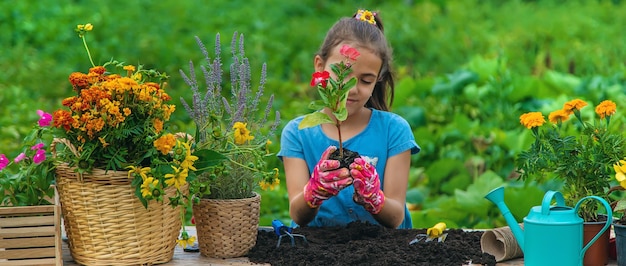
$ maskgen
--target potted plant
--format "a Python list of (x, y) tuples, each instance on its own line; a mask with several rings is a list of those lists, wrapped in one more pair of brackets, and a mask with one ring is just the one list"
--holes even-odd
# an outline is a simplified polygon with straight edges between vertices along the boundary
[[(86, 34), (94, 29), (92, 24), (77, 25), (75, 30), (82, 41), (92, 66), (87, 73), (75, 72), (68, 76), (74, 94), (62, 101), (63, 106), (52, 114), (52, 125), (57, 129), (52, 150), (56, 164), (56, 180), (71, 254), (76, 262), (89, 265), (94, 264), (138, 265), (164, 263), (172, 259), (174, 251), (184, 218), (184, 209), (180, 206), (186, 203), (187, 187), (187, 178), (194, 175), (194, 163), (198, 158), (191, 154), (191, 139), (182, 134), (168, 132), (167, 123), (176, 106), (167, 102), (172, 99), (165, 90), (167, 75), (152, 69), (146, 69), (141, 65), (137, 67), (113, 60), (101, 65), (94, 64), (86, 39)], [(195, 240), (183, 233), (177, 242), (184, 244)]]
[[(548, 117), (551, 123), (546, 125), (544, 115), (539, 112), (524, 113), (520, 118), (521, 124), (531, 130), (535, 140), (528, 150), (521, 152), (516, 161), (521, 179), (543, 181), (549, 178), (555, 178), (563, 181), (562, 191), (564, 195), (568, 206), (573, 206), (586, 196), (598, 196), (608, 201), (607, 193), (609, 189), (613, 173), (612, 165), (618, 162), (625, 154), (624, 147), (625, 143), (623, 135), (610, 123), (612, 115), (616, 112), (616, 104), (609, 100), (603, 101), (595, 107), (595, 113), (599, 119), (591, 122), (585, 122), (583, 118), (584, 114), (582, 110), (587, 104), (584, 100), (576, 99), (565, 103), (562, 109), (550, 113)], [(598, 215), (598, 205), (593, 201), (585, 201), (580, 205), (579, 214), (584, 219), (586, 231), (593, 237), (603, 226), (606, 221), (606, 216)], [(589, 265), (594, 258), (588, 254), (593, 251), (595, 246), (603, 253), (607, 253), (596, 260), (608, 261), (608, 231), (590, 247), (585, 258), (585, 265)], [(596, 227), (598, 231), (587, 231), (588, 226)], [(568, 123), (572, 115), (574, 115), (576, 123)]]
[[(255, 192), (257, 188), (272, 189), (279, 184), (278, 169), (267, 169), (266, 159), (273, 155), (269, 151), (270, 140), (280, 123), (279, 111), (275, 111), (275, 122), (267, 129), (274, 96), (270, 96), (264, 108), (260, 110), (266, 75), (265, 63), (262, 68), (259, 86), (253, 91), (250, 64), (245, 56), (244, 45), (244, 35), (235, 32), (231, 43), (232, 59), (229, 79), (223, 79), (220, 35), (216, 34), (214, 59), (210, 58), (205, 46), (197, 36), (197, 43), (205, 57), (205, 64), (200, 66), (206, 83), (197, 82), (193, 61), (189, 65), (189, 74), (180, 71), (183, 78), (192, 91), (191, 105), (181, 98), (182, 103), (195, 126), (195, 138), (194, 153), (201, 159), (204, 172), (191, 182), (190, 192), (193, 198), (193, 213), (197, 228), (199, 249), (202, 255), (209, 257), (224, 258), (241, 256), (246, 254), (256, 241), (260, 210), (260, 195)], [(199, 86), (206, 86), (206, 91), (201, 91)], [(223, 92), (222, 88), (231, 88)]]
[[(41, 110), (36, 110), (40, 118), (32, 130), (24, 139), (18, 155), (10, 160), (6, 154), (0, 154), (0, 217), (2, 230), (0, 237), (4, 242), (0, 251), (0, 257), (5, 258), (14, 263), (32, 264), (36, 262), (41, 264), (62, 265), (61, 222), (61, 213), (54, 184), (54, 173), (55, 165), (48, 148), (52, 138), (51, 127), (52, 115)], [(32, 233), (33, 228), (37, 228), (40, 233)]]
[[(339, 62), (331, 65), (331, 69), (337, 78), (332, 78), (329, 72), (325, 71), (313, 73), (311, 82), (311, 86), (316, 87), (321, 99), (313, 101), (309, 104), (309, 108), (315, 111), (304, 116), (299, 125), (298, 129), (304, 129), (326, 123), (334, 124), (337, 129), (339, 146), (337, 150), (331, 154), (330, 158), (339, 160), (342, 167), (348, 167), (354, 159), (359, 157), (358, 152), (343, 148), (343, 142), (341, 132), (341, 123), (347, 119), (348, 114), (346, 103), (350, 89), (356, 85), (357, 79), (353, 77), (347, 80), (347, 78), (352, 71), (352, 65), (355, 64), (357, 59), (360, 54), (357, 49), (348, 45), (343, 45), (340, 50), (340, 54), (345, 56), (345, 60)], [(323, 112), (325, 109), (329, 110), (331, 115)]]
[(615, 235), (616, 256), (618, 265), (626, 265), (626, 213), (626, 200), (624, 192), (626, 189), (626, 157), (614, 165), (615, 175), (615, 179), (619, 184), (612, 187), (607, 193), (609, 196), (613, 196), (611, 204), (613, 211), (618, 217), (613, 223), (613, 227)]

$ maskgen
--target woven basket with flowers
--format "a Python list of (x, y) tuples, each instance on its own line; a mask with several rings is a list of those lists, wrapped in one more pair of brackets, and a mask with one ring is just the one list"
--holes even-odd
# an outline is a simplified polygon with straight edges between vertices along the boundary
[(188, 192), (187, 177), (194, 174), (194, 164), (198, 157), (191, 155), (191, 138), (184, 134), (175, 134), (167, 131), (166, 124), (176, 106), (168, 103), (172, 98), (165, 92), (167, 74), (126, 64), (113, 60), (102, 65), (94, 65), (84, 36), (94, 28), (91, 24), (78, 25), (76, 31), (83, 42), (93, 66), (86, 72), (73, 72), (69, 78), (74, 94), (62, 101), (63, 107), (53, 112), (53, 126), (59, 129), (59, 133), (53, 142), (53, 155), (59, 163), (56, 169), (56, 178), (71, 254), (76, 262), (87, 265), (148, 265), (167, 262), (172, 259), (177, 240), (182, 245), (196, 240), (184, 233), (178, 240), (184, 216), (184, 206)]

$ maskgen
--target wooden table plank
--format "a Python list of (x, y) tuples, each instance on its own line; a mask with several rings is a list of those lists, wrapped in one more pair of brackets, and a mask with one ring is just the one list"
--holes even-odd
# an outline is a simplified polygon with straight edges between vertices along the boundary
[[(261, 265), (263, 264), (254, 264), (244, 257), (225, 259), (220, 259), (204, 257), (198, 252), (185, 252), (180, 246), (176, 246), (175, 252), (173, 258), (170, 262), (159, 265), (170, 266), (195, 265), (217, 265), (215, 266), (224, 265), (238, 266)], [(81, 265), (74, 262), (66, 242), (64, 240), (63, 245), (63, 260), (65, 266), (72, 266)], [(498, 266), (524, 266), (523, 258), (511, 260), (505, 262), (497, 263)], [(196, 235), (196, 227), (186, 227), (191, 235)], [(615, 266), (617, 265), (616, 261), (610, 260), (607, 266)]]

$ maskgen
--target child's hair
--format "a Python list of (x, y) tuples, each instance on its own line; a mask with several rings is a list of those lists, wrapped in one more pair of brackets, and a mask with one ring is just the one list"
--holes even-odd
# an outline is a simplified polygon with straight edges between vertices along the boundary
[(317, 54), (325, 61), (330, 55), (331, 50), (339, 44), (343, 42), (353, 42), (360, 46), (370, 49), (381, 58), (382, 62), (381, 68), (379, 72), (379, 78), (375, 85), (372, 95), (365, 106), (384, 111), (389, 111), (393, 101), (395, 85), (391, 68), (392, 54), (392, 50), (388, 43), (384, 33), (383, 25), (378, 13), (372, 13), (374, 21), (373, 23), (356, 18), (362, 10), (360, 10), (351, 17), (345, 17), (336, 22), (329, 30)]

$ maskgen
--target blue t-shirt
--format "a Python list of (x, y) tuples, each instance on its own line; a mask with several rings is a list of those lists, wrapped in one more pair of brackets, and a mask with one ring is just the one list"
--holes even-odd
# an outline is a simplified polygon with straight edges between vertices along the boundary
[[(409, 150), (414, 154), (418, 153), (420, 149), (416, 142), (411, 129), (407, 121), (399, 115), (389, 112), (372, 109), (372, 114), (369, 122), (365, 129), (352, 138), (343, 141), (344, 148), (357, 152), (375, 166), (380, 178), (381, 188), (384, 182), (384, 172), (388, 158)], [(288, 157), (299, 158), (305, 160), (310, 173), (318, 162), (322, 154), (328, 146), (339, 146), (338, 141), (330, 138), (323, 132), (321, 126), (317, 126), (299, 130), (298, 126), (303, 116), (291, 120), (284, 128), (281, 137), (281, 148), (278, 154), (279, 158)], [(375, 224), (379, 224), (370, 213), (352, 199), (354, 191), (353, 186), (349, 186), (340, 191), (338, 195), (330, 198), (321, 204), (317, 216), (307, 225), (316, 227), (339, 226), (344, 226), (353, 221), (367, 221)], [(408, 209), (405, 205), (405, 217), (403, 223), (397, 228), (412, 228), (412, 223)]]

